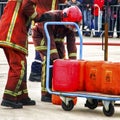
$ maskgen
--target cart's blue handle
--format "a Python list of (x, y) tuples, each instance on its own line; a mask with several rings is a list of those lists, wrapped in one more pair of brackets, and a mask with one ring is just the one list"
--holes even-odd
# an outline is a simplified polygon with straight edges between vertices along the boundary
[[(50, 37), (47, 27), (49, 25), (74, 25), (76, 28), (77, 29), (80, 40), (80, 48), (79, 55), (80, 53), (79, 58), (82, 59), (82, 47), (83, 41), (81, 33), (79, 27), (76, 23), (72, 22), (47, 22), (44, 24), (44, 28), (47, 39), (47, 59), (46, 74), (46, 88), (48, 92), (52, 94), (53, 92), (54, 94), (54, 92), (50, 90), (49, 85), (49, 68), (51, 67), (50, 64)], [(59, 96), (59, 93), (58, 94)]]

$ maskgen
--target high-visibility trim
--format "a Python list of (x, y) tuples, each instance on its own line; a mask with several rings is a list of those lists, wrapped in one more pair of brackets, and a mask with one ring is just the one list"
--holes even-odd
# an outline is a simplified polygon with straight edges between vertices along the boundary
[[(12, 37), (13, 31), (14, 30), (15, 24), (16, 23), (16, 19), (17, 19), (18, 14), (22, 0), (16, 0), (18, 2), (16, 3), (15, 9), (10, 23), (10, 26), (8, 30), (8, 33), (6, 38), (6, 41), (0, 41), (0, 44), (7, 46), (6, 45), (24, 52), (25, 54), (28, 54), (28, 50), (26, 49), (28, 47), (26, 46), (26, 48), (20, 46), (13, 43), (11, 43), (11, 37)], [(28, 42), (27, 39), (26, 42)], [(13, 0), (11, 0), (12, 2)], [(10, 1), (10, 0), (9, 0)], [(27, 44), (26, 45), (27, 45)]]
[(57, 50), (58, 49), (52, 49), (51, 51), (50, 49), (50, 54), (58, 53)]
[(36, 45), (35, 50), (47, 50), (47, 47), (45, 46), (37, 46)]
[(32, 19), (33, 19), (37, 16), (37, 12), (35, 12), (29, 17)]
[[(34, 48), (36, 49), (34, 50), (46, 51), (47, 49), (47, 47), (45, 46), (38, 46)], [(51, 51), (50, 49), (50, 54), (57, 53), (57, 49), (52, 49)]]
[(25, 70), (24, 61), (21, 61), (22, 68), (21, 71), (20, 77), (17, 85), (14, 91), (9, 90), (5, 90), (5, 92), (4, 93), (15, 97), (24, 93), (27, 93), (27, 89), (23, 90), (24, 91), (19, 91), (20, 87), (22, 83), (22, 79), (23, 79), (25, 73), (24, 72)]
[(23, 0), (7, 0), (10, 1), (14, 1), (21, 2)]
[[(34, 14), (38, 13), (36, 11), (36, 5), (33, 5), (35, 12), (30, 18), (30, 20), (33, 19), (32, 16), (34, 17), (35, 16), (36, 17)], [(33, 28), (35, 24), (34, 20), (32, 20), (31, 23), (31, 28)]]
[(47, 91), (46, 88), (46, 56), (44, 56), (42, 64), (42, 70), (41, 83), (41, 87), (42, 91)]
[(18, 14), (20, 8), (21, 2), (22, 1), (17, 1), (17, 3), (14, 11), (10, 25), (7, 36), (6, 41), (10, 41), (12, 36), (13, 31), (15, 24)]
[(45, 39), (43, 38), (40, 43), (40, 46), (36, 46), (35, 49), (36, 50), (47, 50), (47, 46), (45, 44)]
[(34, 20), (32, 20), (31, 24), (31, 28), (33, 28), (35, 24)]
[(33, 7), (35, 11), (30, 17), (32, 19), (34, 19), (37, 15), (38, 14), (36, 10), (36, 5), (33, 5)]
[(26, 93), (28, 93), (28, 91), (29, 90), (25, 89), (23, 91), (24, 95)]
[(24, 94), (29, 92), (28, 91), (26, 88), (25, 90), (19, 91), (16, 93), (10, 90), (5, 90), (4, 93), (7, 94), (11, 95), (12, 96), (16, 97), (23, 94), (24, 92)]
[(52, 0), (52, 3), (51, 10), (55, 10), (56, 0)]
[(43, 38), (40, 43), (40, 46), (44, 46), (45, 44), (45, 39)]
[(64, 42), (64, 38), (55, 38), (54, 41), (57, 42)]
[(22, 91), (17, 92), (17, 93), (10, 90), (6, 90), (5, 89), (4, 94), (7, 94), (15, 97), (22, 94)]
[(77, 57), (77, 54), (75, 53), (71, 53), (67, 56), (72, 57)]
[(24, 61), (21, 61), (21, 64), (22, 68), (20, 73), (20, 77), (17, 85), (15, 89), (15, 92), (19, 92), (18, 91), (21, 85), (23, 78), (25, 74), (25, 66)]
[(28, 50), (27, 49), (16, 44), (12, 43), (8, 41), (0, 41), (0, 45), (9, 46), (13, 48), (15, 48), (22, 51), (26, 54), (28, 54)]

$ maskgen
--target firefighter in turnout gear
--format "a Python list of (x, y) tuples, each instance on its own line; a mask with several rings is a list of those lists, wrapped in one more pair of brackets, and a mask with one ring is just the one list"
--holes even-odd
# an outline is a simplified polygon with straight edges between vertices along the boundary
[[(41, 88), (41, 101), (50, 102), (51, 102), (51, 95), (47, 92), (46, 87), (46, 74), (45, 76), (46, 70), (46, 52), (47, 48), (46, 43), (46, 36), (44, 32), (44, 29), (40, 27), (42, 26), (42, 27), (44, 26), (44, 22), (49, 21), (56, 21), (71, 22), (75, 22), (79, 24), (81, 22), (82, 18), (82, 14), (80, 10), (77, 6), (71, 6), (73, 7), (66, 8), (62, 10), (57, 10), (45, 12), (44, 15), (43, 13), (40, 19), (41, 23), (35, 25), (35, 26), (33, 29), (33, 36), (32, 34), (34, 45), (35, 45), (35, 49), (39, 52), (43, 60), (42, 65), (42, 71)], [(77, 53), (76, 54), (75, 36), (74, 27), (69, 25), (52, 25), (48, 26), (48, 29), (51, 41), (50, 58), (50, 64), (52, 65), (54, 60), (59, 58), (64, 59), (65, 57), (64, 39), (66, 37), (67, 46), (68, 58), (71, 59), (76, 59)], [(50, 88), (52, 88), (52, 68), (50, 68)], [(41, 32), (42, 30), (42, 34)]]
[[(41, 80), (41, 76), (42, 62), (41, 64), (42, 61), (38, 51), (35, 51), (35, 56), (34, 60), (31, 65), (31, 70), (29, 78), (30, 81), (35, 82), (40, 82)], [(63, 3), (66, 1), (64, 0), (38, 0), (38, 3), (36, 7), (36, 11), (40, 14), (38, 15), (41, 15), (45, 12), (50, 10), (54, 10), (58, 9), (58, 5), (59, 3)], [(42, 29), (42, 26), (41, 27)]]
[(7, 4), (6, 5), (2, 16), (0, 22), (0, 47), (3, 48), (9, 67), (8, 77), (3, 96), (3, 99), (1, 103), (2, 106), (10, 107), (15, 108), (23, 108), (23, 105), (34, 105), (36, 104), (35, 101), (30, 99), (28, 93), (26, 80), (27, 64), (26, 60), (26, 56), (28, 53), (28, 39), (27, 32), (30, 19), (31, 20), (39, 21), (39, 15), (35, 12), (35, 8), (36, 2), (35, 2), (32, 0), (8, 0)]

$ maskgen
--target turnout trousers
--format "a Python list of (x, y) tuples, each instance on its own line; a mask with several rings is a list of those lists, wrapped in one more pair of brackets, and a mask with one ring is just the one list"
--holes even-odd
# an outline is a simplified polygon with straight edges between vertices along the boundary
[(10, 48), (6, 48), (4, 47), (3, 49), (9, 65), (8, 78), (6, 79), (8, 79), (6, 84), (4, 93), (3, 98), (3, 99), (15, 101), (20, 101), (20, 100), (28, 98), (28, 94), (26, 80), (27, 75), (26, 74), (27, 68), (26, 55), (23, 53), (14, 49)]

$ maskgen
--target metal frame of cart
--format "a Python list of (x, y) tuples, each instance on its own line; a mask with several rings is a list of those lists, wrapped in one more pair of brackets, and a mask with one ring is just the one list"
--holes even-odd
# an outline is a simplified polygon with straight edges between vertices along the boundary
[(81, 32), (78, 25), (76, 23), (72, 22), (47, 22), (44, 24), (44, 28), (47, 39), (47, 58), (46, 75), (46, 87), (47, 91), (51, 94), (59, 95), (61, 97), (62, 101), (62, 108), (67, 111), (69, 111), (73, 109), (74, 105), (72, 98), (70, 98), (70, 96), (73, 97), (80, 97), (87, 98), (87, 100), (85, 106), (91, 109), (95, 109), (98, 105), (98, 101), (101, 100), (103, 104), (103, 113), (107, 116), (111, 116), (113, 115), (115, 110), (114, 109), (114, 105), (115, 101), (120, 101), (120, 96), (114, 95), (110, 95), (98, 93), (93, 93), (84, 91), (72, 92), (66, 92), (52, 91), (49, 87), (49, 68), (53, 67), (54, 66), (50, 65), (50, 38), (49, 33), (47, 27), (49, 25), (74, 25), (76, 28), (77, 29), (80, 40), (79, 59), (82, 59), (82, 55), (83, 39), (81, 33)]

